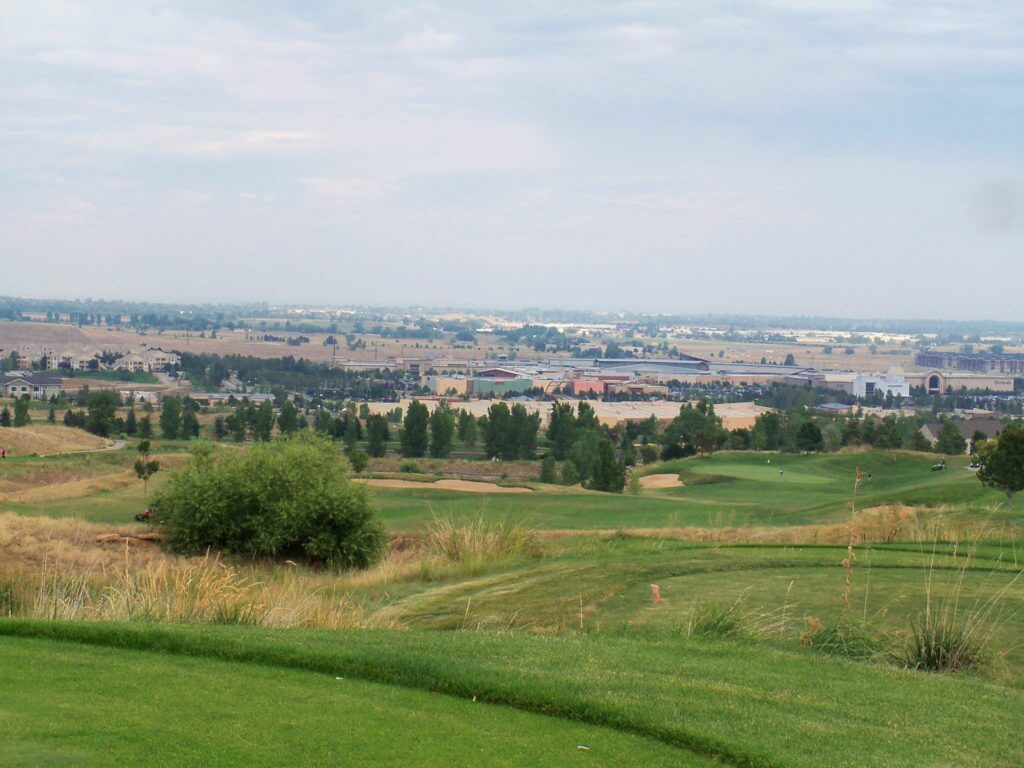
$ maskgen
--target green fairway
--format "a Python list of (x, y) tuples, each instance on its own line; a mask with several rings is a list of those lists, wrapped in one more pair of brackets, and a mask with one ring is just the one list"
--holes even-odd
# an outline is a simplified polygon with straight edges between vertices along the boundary
[(372, 766), (402, 764), (425, 766), (614, 765), (704, 766), (712, 761), (653, 740), (600, 727), (429, 693), (307, 671), (31, 639), (0, 638), (0, 719), (6, 735), (0, 746), (0, 764), (7, 766), (77, 765), (100, 766), (188, 765), (203, 766), (303, 765)]
[[(248, 663), (252, 668), (239, 677), (236, 666), (183, 668), (184, 674), (167, 677), (175, 669), (156, 657), (142, 656), (136, 677), (112, 674), (120, 655), (103, 656), (82, 677), (85, 687), (60, 676), (72, 694), (41, 689), (48, 673), (31, 674), (10, 663), (0, 667), (9, 683), (0, 688), (7, 723), (27, 706), (33, 742), (20, 748), (38, 750), (48, 721), (90, 749), (111, 748), (112, 738), (100, 735), (119, 726), (125, 709), (140, 708), (140, 727), (169, 718), (167, 749), (173, 748), (175, 736), (198, 728), (194, 743), (219, 757), (236, 744), (235, 738), (218, 745), (216, 734), (233, 723), (235, 711), (248, 724), (238, 740), (240, 748), (258, 749), (259, 733), (292, 742), (281, 722), (293, 725), (299, 741), (308, 733), (310, 751), (329, 749), (342, 736), (325, 726), (335, 721), (348, 732), (360, 730), (360, 716), (340, 717), (323, 705), (350, 683), (333, 677), (357, 678), (496, 703), (641, 735), (734, 765), (775, 766), (1008, 766), (1024, 763), (1018, 727), (1024, 708), (1023, 691), (973, 679), (897, 670), (741, 642), (587, 635), (531, 637), (522, 634), (271, 630), (231, 627), (76, 624), (0, 620), (0, 634), (71, 640), (126, 650), (158, 650), (171, 654)], [(544, 764), (571, 765), (580, 732), (572, 728), (567, 755), (557, 727), (535, 725), (498, 713), (517, 739), (551, 755)], [(438, 720), (409, 724), (408, 699), (379, 695), (380, 720), (398, 722), (412, 733), (435, 729), (431, 745), (462, 741), (459, 717), (471, 717), (452, 704), (452, 724), (437, 732)], [(71, 644), (46, 652), (64, 658), (55, 673), (76, 669), (77, 658), (89, 659), (93, 651)], [(604, 765), (658, 764), (659, 752), (634, 758), (610, 757)], [(425, 697), (427, 716), (450, 706), (444, 699)], [(216, 674), (236, 676), (218, 700)], [(16, 645), (31, 672), (34, 645)], [(211, 702), (192, 709), (180, 706), (190, 695)], [(284, 674), (283, 669), (326, 673), (326, 678)], [(370, 707), (378, 692), (368, 688), (357, 700)], [(111, 719), (102, 705), (111, 696), (120, 701)], [(71, 721), (81, 698), (89, 721)], [(501, 764), (482, 752), (474, 764)], [(688, 765), (686, 752), (677, 752), (675, 765)], [(196, 670), (197, 689), (190, 689), (189, 669)], [(289, 713), (301, 699), (308, 708)], [(483, 717), (480, 732), (495, 723)], [(420, 764), (431, 764), (432, 746)], [(22, 696), (42, 698), (29, 706)], [(258, 670), (277, 667), (266, 677)]]
[[(1005, 513), (1002, 495), (984, 488), (966, 467), (966, 458), (950, 459), (947, 471), (931, 472), (934, 457), (902, 452), (870, 451), (849, 454), (797, 455), (729, 452), (657, 464), (639, 470), (643, 473), (679, 473), (687, 485), (634, 495), (594, 493), (571, 488), (520, 494), (477, 493), (429, 488), (373, 488), (373, 494), (385, 522), (394, 530), (413, 530), (436, 515), (463, 519), (480, 516), (493, 521), (513, 517), (546, 529), (590, 529), (801, 525), (845, 521), (857, 469), (863, 474), (856, 500), (859, 508), (896, 504), (935, 506), (957, 505), (1018, 524), (1024, 521), (1024, 512)], [(145, 505), (139, 485), (50, 500), (0, 502), (0, 508), (24, 514), (71, 516), (103, 523), (130, 522)], [(36, 472), (90, 475), (128, 469), (135, 453), (127, 451), (108, 454), (20, 459), (0, 468), (0, 484)], [(151, 482), (151, 492), (167, 479), (163, 471)]]

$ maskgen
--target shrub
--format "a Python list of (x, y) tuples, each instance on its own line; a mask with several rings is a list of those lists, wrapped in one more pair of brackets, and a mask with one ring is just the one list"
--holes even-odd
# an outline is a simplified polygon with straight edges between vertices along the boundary
[(515, 522), (505, 522), (489, 523), (480, 516), (462, 525), (458, 525), (448, 519), (435, 518), (427, 527), (424, 546), (430, 554), (454, 563), (486, 562), (504, 558), (525, 556), (535, 557), (541, 554), (540, 545), (535, 532), (521, 523)]
[(578, 470), (573, 462), (569, 461), (563, 464), (561, 471), (562, 483), (569, 486), (575, 485), (580, 482), (580, 478)]
[(378, 560), (387, 542), (384, 530), (375, 517), (365, 485), (349, 481), (347, 463), (328, 439), (307, 432), (298, 436), (257, 445), (246, 451), (216, 451), (206, 444), (194, 450), (191, 461), (171, 477), (157, 500), (157, 523), (164, 529), (174, 550), (194, 554), (214, 547), (235, 554), (285, 557), (325, 563), (333, 567), (365, 567)]
[(414, 461), (403, 461), (398, 470), (402, 473), (413, 474), (418, 474), (422, 473), (422, 469), (418, 463)]
[(366, 468), (368, 464), (369, 456), (367, 452), (359, 449), (353, 449), (347, 453), (348, 459), (353, 471), (357, 473), (362, 473)]
[(927, 610), (920, 621), (912, 621), (908, 641), (898, 659), (905, 667), (938, 672), (955, 672), (974, 668), (984, 663), (984, 646), (968, 622), (957, 621), (945, 613), (937, 614)]
[(812, 617), (808, 620), (809, 628), (800, 638), (802, 643), (827, 654), (857, 659), (871, 659), (880, 656), (884, 650), (884, 643), (867, 628), (858, 622), (841, 620), (828, 625)]
[(557, 469), (556, 462), (553, 456), (549, 455), (542, 460), (540, 467), (540, 482), (554, 484), (557, 479)]
[(691, 607), (686, 628), (687, 637), (702, 636), (735, 637), (744, 634), (744, 618), (737, 602), (727, 606), (712, 602), (697, 602)]

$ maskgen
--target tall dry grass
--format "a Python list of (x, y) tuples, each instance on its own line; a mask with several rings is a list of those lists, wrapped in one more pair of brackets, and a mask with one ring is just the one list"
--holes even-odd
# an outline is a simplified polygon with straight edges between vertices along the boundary
[[(100, 534), (110, 534), (110, 528), (68, 519), (31, 518), (0, 514), (0, 616), (21, 616), (44, 619), (248, 624), (271, 627), (355, 628), (402, 625), (402, 612), (387, 595), (389, 587), (475, 575), (512, 557), (535, 556), (541, 552), (535, 533), (518, 524), (489, 524), (480, 519), (462, 525), (440, 518), (431, 523), (422, 537), (397, 539), (381, 562), (364, 571), (320, 572), (292, 563), (230, 561), (214, 556), (184, 559), (165, 552), (154, 544), (127, 538), (115, 543), (101, 543)], [(135, 530), (126, 526), (119, 531), (128, 536)]]

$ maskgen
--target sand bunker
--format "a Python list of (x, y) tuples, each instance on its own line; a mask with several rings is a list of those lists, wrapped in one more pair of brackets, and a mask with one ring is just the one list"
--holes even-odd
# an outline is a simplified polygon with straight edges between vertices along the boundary
[(531, 489), (519, 487), (505, 487), (489, 482), (471, 481), (452, 479), (444, 479), (433, 482), (422, 482), (398, 479), (368, 479), (360, 481), (374, 487), (413, 489), (438, 489), (480, 493), (531, 493)]
[(663, 474), (654, 474), (641, 477), (639, 481), (642, 489), (659, 489), (677, 487), (681, 487), (685, 484), (679, 478), (677, 474), (665, 473)]

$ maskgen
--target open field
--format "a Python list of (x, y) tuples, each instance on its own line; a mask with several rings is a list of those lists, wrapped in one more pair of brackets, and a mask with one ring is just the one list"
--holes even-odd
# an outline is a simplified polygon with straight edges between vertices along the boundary
[[(323, 343), (329, 334), (288, 331), (269, 320), (267, 330), (219, 330), (216, 338), (205, 338), (183, 331), (145, 332), (99, 327), (27, 322), (0, 322), (0, 349), (26, 344), (78, 347), (90, 346), (131, 347), (143, 344), (171, 351), (189, 351), (198, 353), (237, 354), (268, 358), (292, 355), (322, 362), (331, 361), (333, 348)], [(814, 338), (805, 334), (799, 343), (773, 343), (706, 340), (669, 337), (665, 341), (683, 353), (709, 359), (758, 363), (763, 358), (780, 364), (791, 352), (799, 365), (824, 369), (886, 370), (893, 366), (912, 367), (915, 350), (909, 346), (881, 343), (873, 353), (867, 344), (849, 345), (825, 332), (818, 332)], [(502, 337), (487, 333), (477, 334), (476, 345), (449, 342), (450, 335), (434, 340), (385, 338), (369, 333), (357, 334), (366, 344), (365, 348), (348, 350), (341, 329), (337, 357), (357, 361), (386, 361), (390, 358), (412, 358), (429, 357), (437, 359), (468, 360), (492, 359), (511, 350)], [(260, 341), (255, 338), (265, 333), (280, 336), (307, 336), (311, 343), (294, 346), (281, 342)], [(519, 357), (526, 359), (558, 357), (565, 355), (519, 350)], [(647, 343), (660, 344), (664, 339), (645, 339)], [(253, 317), (252, 328), (257, 328), (262, 320)], [(853, 354), (844, 354), (846, 346), (853, 347)], [(824, 353), (825, 346), (833, 347), (833, 354)]]

